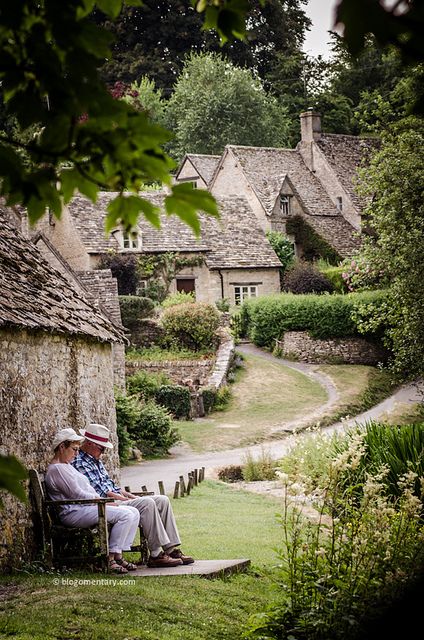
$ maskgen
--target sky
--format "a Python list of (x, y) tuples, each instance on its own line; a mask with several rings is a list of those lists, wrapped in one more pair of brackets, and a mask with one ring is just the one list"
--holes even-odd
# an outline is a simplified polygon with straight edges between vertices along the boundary
[(313, 23), (311, 29), (307, 34), (303, 50), (308, 54), (312, 56), (323, 55), (323, 57), (328, 58), (330, 54), (328, 45), (329, 37), (328, 30), (333, 29), (333, 16), (334, 10), (337, 4), (337, 0), (308, 0), (307, 6), (305, 5), (304, 10)]

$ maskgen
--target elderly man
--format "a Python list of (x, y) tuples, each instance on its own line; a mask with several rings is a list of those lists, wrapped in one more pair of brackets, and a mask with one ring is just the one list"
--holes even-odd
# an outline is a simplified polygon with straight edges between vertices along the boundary
[(84, 439), (79, 452), (71, 464), (79, 471), (86, 476), (93, 487), (100, 496), (113, 498), (136, 508), (140, 514), (140, 520), (150, 553), (148, 567), (173, 567), (194, 562), (193, 558), (182, 553), (179, 547), (181, 543), (177, 529), (175, 519), (169, 499), (165, 496), (158, 495), (138, 497), (119, 487), (109, 476), (100, 458), (104, 451), (112, 448), (109, 429), (103, 425), (97, 424), (90, 424), (87, 430), (79, 430)]

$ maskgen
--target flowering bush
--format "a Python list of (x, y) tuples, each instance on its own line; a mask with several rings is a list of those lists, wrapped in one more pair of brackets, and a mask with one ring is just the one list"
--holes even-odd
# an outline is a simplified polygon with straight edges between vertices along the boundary
[(278, 580), (281, 590), (279, 599), (271, 605), (268, 611), (253, 616), (250, 621), (249, 637), (264, 639), (294, 640), (352, 640), (359, 637), (369, 621), (405, 591), (409, 583), (419, 576), (424, 566), (424, 529), (422, 522), (423, 479), (413, 470), (407, 470), (397, 478), (398, 496), (387, 495), (389, 468), (385, 463), (371, 472), (366, 471), (358, 488), (358, 473), (367, 451), (365, 433), (355, 432), (345, 441), (345, 445), (328, 463), (328, 471), (321, 494), (317, 525), (305, 521), (301, 508), (294, 507), (289, 497), (295, 486), (286, 477), (286, 497), (282, 516), (283, 546), (279, 553), (280, 562)]
[(342, 277), (347, 287), (350, 292), (381, 288), (385, 283), (385, 273), (382, 267), (375, 265), (371, 266), (370, 262), (364, 256), (357, 256), (351, 259), (349, 258), (342, 262)]
[(193, 303), (186, 303), (170, 307), (165, 309), (161, 317), (161, 321), (166, 333), (166, 337), (170, 343), (176, 346), (192, 349), (196, 351), (213, 347), (216, 339), (216, 331), (219, 325), (219, 314), (217, 310), (214, 306), (204, 303), (195, 302)]

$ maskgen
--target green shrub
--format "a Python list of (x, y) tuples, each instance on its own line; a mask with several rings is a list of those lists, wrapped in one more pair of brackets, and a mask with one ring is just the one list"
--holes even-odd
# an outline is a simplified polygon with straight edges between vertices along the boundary
[(119, 299), (122, 321), (123, 325), (128, 328), (133, 328), (142, 319), (151, 316), (155, 305), (153, 301), (149, 298), (140, 296), (122, 295)]
[(255, 459), (249, 450), (244, 457), (242, 471), (243, 479), (247, 482), (268, 480), (272, 480), (276, 478), (276, 461), (271, 456), (270, 452), (262, 449), (259, 458)]
[(155, 399), (158, 404), (168, 409), (175, 419), (189, 419), (191, 410), (190, 393), (189, 388), (179, 385), (161, 385), (155, 393)]
[(127, 390), (129, 395), (134, 395), (141, 399), (147, 400), (153, 398), (161, 386), (170, 384), (170, 379), (163, 373), (149, 373), (145, 371), (139, 371), (131, 376), (127, 376), (126, 384)]
[(231, 389), (226, 385), (224, 385), (218, 389), (216, 393), (215, 400), (213, 407), (214, 411), (222, 411), (226, 409), (231, 399), (232, 395)]
[(342, 266), (328, 266), (324, 268), (319, 267), (319, 271), (326, 277), (328, 281), (332, 284), (334, 292), (339, 293), (347, 293), (348, 289), (347, 285), (342, 275), (344, 271)]
[(123, 296), (134, 295), (136, 292), (139, 281), (138, 273), (138, 263), (137, 256), (131, 253), (123, 253), (125, 254), (111, 252), (111, 253), (101, 256), (98, 269), (110, 269), (113, 275), (117, 280), (118, 290), (118, 294)]
[(231, 483), (237, 482), (243, 480), (243, 474), (241, 465), (229, 465), (229, 466), (218, 469), (218, 479), (224, 482)]
[(179, 440), (178, 432), (173, 427), (173, 422), (172, 417), (168, 410), (152, 401), (140, 406), (135, 422), (132, 425), (129, 434), (136, 444), (145, 455), (149, 455), (163, 453), (167, 452), (169, 448)]
[[(284, 331), (308, 331), (312, 337), (319, 338), (346, 337), (360, 334), (359, 329), (354, 319), (356, 310), (362, 306), (372, 304), (374, 308), (384, 304), (387, 292), (381, 291), (375, 291), (352, 294), (317, 295), (309, 294), (302, 295), (286, 294), (266, 296), (244, 302), (241, 311), (242, 327), (256, 345), (273, 348), (275, 339), (280, 339)], [(379, 334), (371, 327), (368, 332), (364, 331), (364, 335), (374, 337)]]
[(298, 262), (285, 273), (282, 283), (282, 289), (296, 294), (317, 293), (332, 293), (334, 289), (333, 285), (324, 274), (320, 272), (312, 265), (308, 263)]
[(196, 351), (211, 348), (216, 344), (216, 331), (219, 325), (219, 315), (217, 309), (212, 305), (204, 303), (195, 302), (182, 304), (165, 309), (161, 318), (162, 325), (166, 332), (166, 338), (172, 345), (192, 349)]
[(221, 298), (223, 299), (216, 300), (215, 304), (218, 310), (222, 312), (228, 312), (230, 308), (230, 302), (228, 298)]
[(162, 301), (161, 306), (165, 309), (177, 305), (188, 303), (195, 303), (195, 298), (193, 293), (180, 292), (176, 292), (169, 295)]
[(205, 414), (208, 414), (213, 409), (215, 402), (217, 393), (215, 388), (209, 387), (211, 388), (204, 388), (202, 391), (202, 395), (203, 403)]
[(139, 410), (139, 405), (135, 399), (117, 394), (115, 398), (116, 408), (117, 431), (118, 441), (118, 452), (121, 466), (127, 463), (129, 454), (129, 450), (132, 445), (132, 441), (129, 433), (133, 428), (137, 421)]

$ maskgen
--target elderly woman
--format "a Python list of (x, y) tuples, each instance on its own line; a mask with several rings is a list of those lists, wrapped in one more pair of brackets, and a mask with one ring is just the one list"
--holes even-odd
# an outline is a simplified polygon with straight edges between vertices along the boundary
[[(100, 498), (85, 476), (79, 472), (70, 464), (79, 450), (79, 444), (84, 438), (80, 436), (71, 428), (66, 428), (59, 431), (54, 438), (52, 445), (54, 455), (47, 469), (45, 480), (48, 492), (52, 500), (93, 499)], [(126, 573), (137, 568), (134, 564), (123, 560), (122, 551), (130, 549), (139, 524), (139, 513), (137, 509), (128, 505), (111, 503), (106, 505), (106, 516), (108, 523), (112, 524), (109, 540), (109, 569), (116, 573)], [(60, 519), (65, 526), (87, 528), (95, 525), (98, 521), (98, 509), (96, 505), (60, 505)]]

